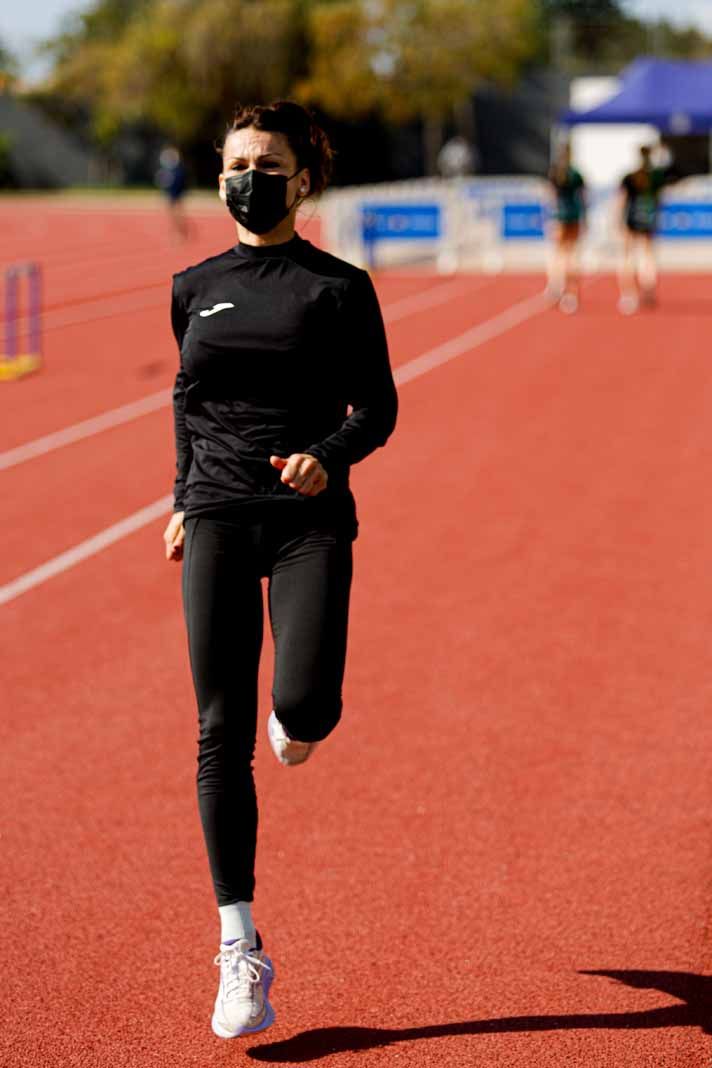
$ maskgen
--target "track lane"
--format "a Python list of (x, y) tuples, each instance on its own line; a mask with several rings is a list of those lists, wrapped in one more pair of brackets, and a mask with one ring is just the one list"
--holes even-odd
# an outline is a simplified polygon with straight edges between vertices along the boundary
[[(264, 742), (265, 684), (257, 767), (263, 805), (257, 914), (279, 966), (276, 1028), (236, 1050), (208, 1034), (213, 943), (212, 909), (192, 798), (193, 728), (177, 590), (177, 570), (157, 563), (159, 526), (150, 527), (6, 609), (7, 633), (24, 635), (23, 651), (8, 664), (9, 693), (22, 696), (23, 716), (8, 734), (0, 754), (15, 821), (6, 840), (12, 875), (7, 902), (19, 936), (8, 945), (10, 1018), (3, 1036), (17, 1064), (133, 1065), (146, 1054), (178, 1068), (243, 1057), (275, 1063), (317, 1061), (328, 1066), (548, 1064), (702, 1066), (712, 1053), (695, 1014), (660, 987), (664, 970), (705, 974), (710, 865), (706, 626), (712, 606), (708, 552), (709, 388), (704, 355), (695, 351), (698, 322), (680, 333), (673, 353), (659, 318), (622, 324), (621, 347), (602, 344), (612, 323), (581, 325), (553, 316), (530, 323), (525, 347), (506, 336), (491, 342), (491, 359), (453, 362), (407, 387), (401, 427), (391, 446), (355, 469), (361, 519), (345, 722), (313, 763), (293, 775), (275, 766)], [(43, 992), (41, 1028), (23, 947), (41, 940), (50, 983)], [(174, 998), (161, 1014), (155, 1012), (169, 942)], [(629, 972), (623, 984), (585, 971)]]
[(175, 346), (170, 331), (167, 305), (161, 315), (155, 308), (139, 308), (117, 321), (94, 322), (90, 331), (83, 324), (71, 325), (48, 335), (43, 369), (40, 373), (3, 385), (0, 401), (3, 407), (0, 447), (4, 451), (92, 416), (107, 409), (133, 402), (146, 395), (171, 386), (176, 366)]

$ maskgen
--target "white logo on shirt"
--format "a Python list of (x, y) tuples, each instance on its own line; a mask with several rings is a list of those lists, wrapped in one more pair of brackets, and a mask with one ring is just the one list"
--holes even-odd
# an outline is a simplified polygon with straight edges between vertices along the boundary
[(201, 310), (199, 313), (201, 317), (207, 317), (225, 309), (235, 308), (234, 304), (229, 302), (222, 302), (215, 305), (210, 309)]

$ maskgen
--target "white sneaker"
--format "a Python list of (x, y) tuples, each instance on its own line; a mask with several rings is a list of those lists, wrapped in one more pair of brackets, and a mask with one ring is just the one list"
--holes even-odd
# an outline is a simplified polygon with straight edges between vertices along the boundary
[(273, 752), (282, 765), (296, 765), (305, 762), (319, 743), (317, 742), (303, 742), (289, 737), (276, 715), (273, 710), (269, 717), (267, 726), (269, 739)]
[(626, 315), (632, 315), (636, 313), (638, 309), (638, 297), (634, 294), (623, 294), (618, 301), (618, 309), (621, 314)]
[(250, 947), (247, 939), (239, 939), (232, 943), (222, 943), (214, 963), (220, 967), (220, 982), (211, 1023), (213, 1032), (221, 1038), (232, 1038), (261, 1031), (269, 1027), (275, 1020), (274, 1011), (268, 1000), (269, 989), (274, 978), (274, 970), (271, 962), (264, 952)]
[(574, 314), (577, 312), (579, 305), (578, 297), (574, 293), (566, 292), (561, 297), (558, 305), (560, 310), (563, 314), (570, 315)]

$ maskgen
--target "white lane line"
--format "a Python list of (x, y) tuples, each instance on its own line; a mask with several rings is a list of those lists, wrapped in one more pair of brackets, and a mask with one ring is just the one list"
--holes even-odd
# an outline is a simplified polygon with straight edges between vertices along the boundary
[[(172, 390), (166, 389), (92, 417), (0, 453), (0, 471), (7, 469), (62, 447), (131, 421), (141, 416), (168, 406), (171, 402)], [(421, 310), (448, 302), (472, 286), (460, 280), (456, 283), (436, 285), (384, 307), (383, 311), (385, 322), (397, 321)]]
[(90, 418), (6, 451), (0, 454), (0, 471), (4, 470), (41, 455), (109, 429), (131, 421), (143, 415), (163, 408), (171, 403), (172, 389), (165, 389), (149, 395), (143, 398)]
[(465, 292), (479, 289), (482, 285), (473, 285), (471, 280), (465, 281), (461, 279), (454, 282), (429, 287), (425, 290), (405, 297), (384, 307), (383, 312), (384, 322), (388, 324), (399, 321), (412, 314), (446, 303)]
[[(114, 543), (161, 517), (166, 519), (173, 503), (173, 496), (164, 496), (158, 500), (5, 585), (0, 587), (0, 605), (5, 604), (59, 574), (69, 569)], [(399, 367), (394, 373), (395, 383), (402, 385), (459, 356), (470, 352), (549, 307), (551, 302), (541, 293), (513, 305), (498, 315)]]
[(171, 494), (156, 501), (37, 567), (0, 588), (0, 605), (4, 604), (74, 566), (157, 519), (161, 517), (165, 518), (173, 503), (173, 498)]
[(457, 357), (478, 347), (530, 318), (539, 312), (551, 306), (551, 301), (545, 294), (541, 293), (521, 301), (485, 322), (476, 325), (462, 334), (407, 362), (395, 370), (394, 377), (397, 384), (401, 385)]

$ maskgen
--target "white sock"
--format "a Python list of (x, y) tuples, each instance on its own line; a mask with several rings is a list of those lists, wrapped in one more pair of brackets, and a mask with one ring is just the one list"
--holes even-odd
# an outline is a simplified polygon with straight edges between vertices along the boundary
[(253, 948), (256, 944), (256, 933), (251, 910), (252, 906), (250, 902), (239, 901), (235, 903), (219, 907), (221, 926), (221, 942), (226, 942), (238, 939), (247, 939), (249, 946)]

